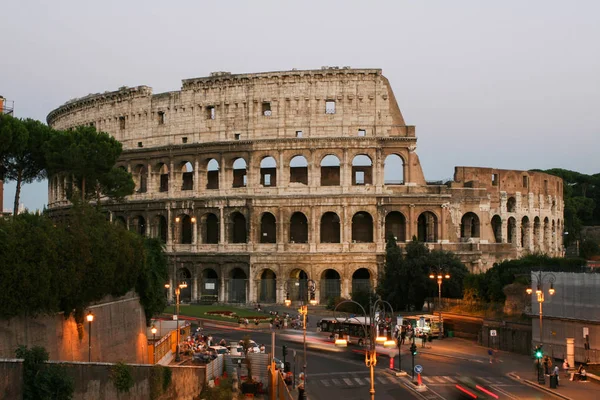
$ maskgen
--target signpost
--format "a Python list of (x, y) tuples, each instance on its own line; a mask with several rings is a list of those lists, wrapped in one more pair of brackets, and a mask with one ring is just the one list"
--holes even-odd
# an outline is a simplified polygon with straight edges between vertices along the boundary
[(417, 384), (419, 387), (422, 386), (421, 374), (423, 370), (423, 367), (420, 365), (416, 365), (414, 368), (414, 372), (417, 373)]
[(490, 330), (490, 336), (495, 337), (497, 336), (497, 331), (495, 330)]

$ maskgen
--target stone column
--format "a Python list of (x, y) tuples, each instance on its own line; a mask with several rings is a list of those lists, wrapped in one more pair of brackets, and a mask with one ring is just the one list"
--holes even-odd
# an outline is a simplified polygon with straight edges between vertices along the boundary
[(224, 212), (224, 208), (221, 204), (221, 206), (219, 206), (219, 242), (218, 240), (219, 245), (221, 245), (225, 244), (225, 221)]
[(350, 298), (350, 283), (348, 278), (343, 278), (342, 280), (341, 278), (342, 289), (341, 287), (342, 297), (346, 298)]
[(445, 222), (446, 218), (446, 212), (448, 205), (449, 204), (442, 204), (440, 207), (440, 233), (438, 242), (440, 243), (447, 242), (448, 240), (446, 232), (446, 226)]
[(566, 357), (569, 364), (570, 368), (574, 368), (575, 366), (575, 339), (573, 338), (566, 338), (566, 346), (567, 352)]
[(200, 177), (199, 164), (198, 157), (195, 157), (194, 162), (194, 174), (193, 191), (195, 196), (198, 196), (200, 192), (200, 180), (199, 182)]
[(501, 222), (501, 243), (507, 243), (508, 241), (508, 220), (506, 219), (502, 219)]
[(174, 191), (174, 186), (176, 177), (174, 171), (174, 167), (173, 160), (169, 158), (169, 176), (168, 193), (169, 197), (173, 197)]
[(413, 236), (416, 235), (415, 230), (415, 205), (413, 204), (409, 204), (409, 212), (408, 221), (406, 222), (407, 232), (406, 238), (408, 242), (411, 241)]
[(192, 285), (191, 302), (194, 303), (198, 302), (198, 277), (196, 273), (195, 273), (192, 279)]
[(515, 243), (517, 247), (522, 247), (521, 244), (521, 235), (522, 237), (521, 228), (521, 220), (516, 219), (515, 228)]
[(218, 300), (220, 303), (224, 303), (226, 298), (225, 293), (226, 290), (225, 285), (225, 280), (223, 274), (223, 270), (222, 265), (219, 269), (221, 273), (219, 276), (219, 280), (218, 283), (219, 287), (218, 294)]
[(276, 235), (277, 251), (284, 251), (285, 245), (289, 240), (289, 235), (286, 234), (286, 227), (288, 227), (289, 222), (285, 220), (284, 210), (282, 208), (278, 208), (278, 214), (276, 224)]

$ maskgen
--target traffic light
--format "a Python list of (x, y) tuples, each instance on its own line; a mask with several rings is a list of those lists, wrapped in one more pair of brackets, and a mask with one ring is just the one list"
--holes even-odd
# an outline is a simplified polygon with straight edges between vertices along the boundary
[(282, 347), (282, 354), (284, 358), (287, 356), (287, 347), (288, 346), (284, 345)]
[(538, 360), (542, 358), (543, 356), (543, 350), (542, 346), (537, 346), (535, 350), (535, 356)]
[(411, 354), (414, 356), (418, 355), (417, 354), (417, 345), (416, 347), (415, 343), (412, 343), (410, 347)]

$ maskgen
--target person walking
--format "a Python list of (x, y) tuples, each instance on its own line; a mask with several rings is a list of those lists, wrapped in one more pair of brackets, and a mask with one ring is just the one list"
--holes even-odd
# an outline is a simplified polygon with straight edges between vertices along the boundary
[(557, 364), (554, 368), (553, 373), (555, 381), (556, 386), (558, 387), (559, 385), (559, 376), (560, 374), (558, 365)]
[(305, 373), (300, 373), (299, 378), (300, 382), (298, 386), (297, 385), (298, 393), (298, 400), (305, 400), (304, 393), (305, 393), (304, 374)]
[(401, 328), (401, 344), (404, 345), (406, 337), (406, 330)]
[(565, 377), (569, 377), (569, 371), (568, 373), (569, 367), (570, 367), (568, 362), (566, 358), (563, 363), (563, 369), (565, 376)]

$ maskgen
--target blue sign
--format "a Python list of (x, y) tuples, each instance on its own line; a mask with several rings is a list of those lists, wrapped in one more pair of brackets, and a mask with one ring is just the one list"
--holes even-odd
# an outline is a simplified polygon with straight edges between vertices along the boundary
[(414, 372), (418, 374), (422, 373), (423, 369), (424, 368), (420, 365), (415, 365), (414, 370)]

